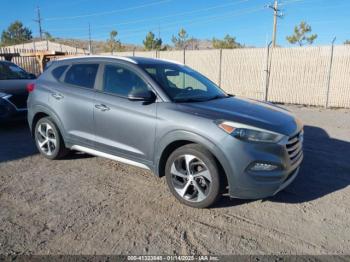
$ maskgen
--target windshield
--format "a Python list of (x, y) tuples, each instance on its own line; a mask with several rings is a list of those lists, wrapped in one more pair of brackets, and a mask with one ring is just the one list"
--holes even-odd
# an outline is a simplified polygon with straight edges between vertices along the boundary
[(0, 80), (20, 79), (31, 79), (32, 77), (25, 71), (21, 68), (14, 64), (10, 63), (0, 63)]
[(216, 85), (208, 79), (199, 73), (185, 66), (173, 64), (167, 64), (152, 64), (148, 65), (142, 64), (140, 66), (160, 85), (173, 102), (197, 102), (228, 97), (228, 95)]

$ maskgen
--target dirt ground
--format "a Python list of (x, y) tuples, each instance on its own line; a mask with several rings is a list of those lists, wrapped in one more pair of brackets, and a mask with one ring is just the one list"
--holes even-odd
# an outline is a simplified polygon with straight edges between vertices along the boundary
[(256, 254), (350, 254), (350, 110), (330, 110), (292, 106), (286, 106), (305, 122), (305, 156), (301, 171), (296, 181), (284, 191), (272, 198), (255, 201), (247, 201), (224, 198), (212, 209), (195, 209), (184, 206), (177, 202), (168, 190), (164, 178), (160, 179), (146, 171), (108, 160), (83, 154), (72, 154), (64, 160), (50, 161), (38, 155), (28, 131), (26, 124), (7, 125), (0, 128), (0, 254)]

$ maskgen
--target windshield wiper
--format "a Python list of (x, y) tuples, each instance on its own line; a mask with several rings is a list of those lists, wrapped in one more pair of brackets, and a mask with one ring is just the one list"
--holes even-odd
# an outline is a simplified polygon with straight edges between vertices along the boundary
[(205, 101), (208, 101), (217, 99), (228, 98), (232, 96), (228, 95), (224, 96), (222, 95), (218, 95), (214, 96), (210, 98), (209, 98)]
[(208, 98), (204, 97), (198, 98), (174, 98), (174, 101), (177, 102), (203, 102), (217, 99), (228, 98), (234, 96), (232, 95), (215, 95), (215, 96)]
[(206, 100), (195, 98), (177, 98), (179, 99), (174, 98), (174, 101), (177, 102), (185, 102), (183, 103), (188, 102), (201, 102), (206, 101)]

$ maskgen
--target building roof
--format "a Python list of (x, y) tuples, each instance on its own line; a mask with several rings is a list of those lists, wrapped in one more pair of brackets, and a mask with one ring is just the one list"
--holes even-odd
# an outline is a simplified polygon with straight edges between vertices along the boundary
[(7, 50), (9, 51), (7, 52), (13, 52), (13, 53), (21, 50), (42, 51), (48, 50), (52, 51), (63, 52), (81, 54), (89, 53), (87, 51), (81, 48), (77, 48), (75, 47), (62, 44), (56, 42), (48, 41), (44, 40), (46, 41), (34, 41), (27, 43), (20, 44), (2, 47)]

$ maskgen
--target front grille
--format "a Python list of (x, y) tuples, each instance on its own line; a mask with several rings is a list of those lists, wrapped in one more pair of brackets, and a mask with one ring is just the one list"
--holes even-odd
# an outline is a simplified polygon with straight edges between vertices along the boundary
[(302, 130), (295, 135), (289, 138), (287, 143), (286, 146), (287, 152), (288, 152), (291, 163), (292, 166), (294, 164), (302, 157), (303, 153), (302, 149), (303, 137), (303, 130)]
[(9, 101), (17, 107), (17, 109), (23, 109), (27, 107), (27, 95), (13, 95), (7, 99), (9, 100)]

